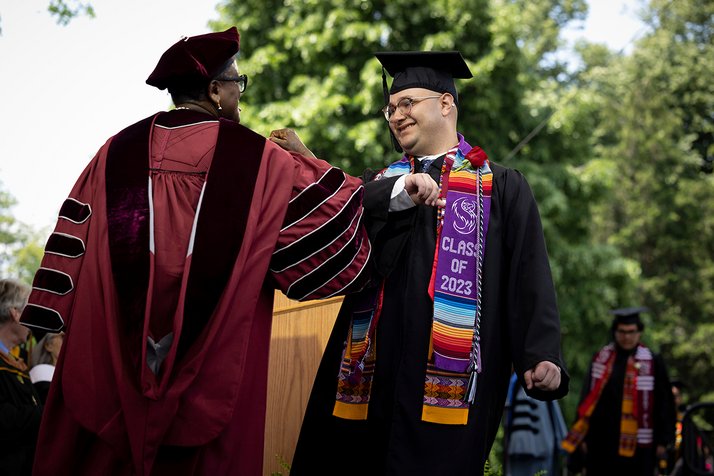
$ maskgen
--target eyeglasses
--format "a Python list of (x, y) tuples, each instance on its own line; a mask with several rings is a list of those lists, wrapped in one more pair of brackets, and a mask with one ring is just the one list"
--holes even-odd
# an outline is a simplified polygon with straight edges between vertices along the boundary
[(216, 78), (215, 81), (230, 81), (238, 83), (239, 90), (242, 94), (246, 90), (248, 83), (248, 78), (246, 74), (242, 74), (234, 78)]
[(625, 330), (617, 329), (615, 332), (620, 335), (624, 335), (628, 336), (638, 334), (641, 332), (638, 330)]
[(410, 97), (401, 98), (395, 106), (390, 104), (386, 105), (382, 110), (386, 120), (389, 121), (391, 117), (397, 110), (403, 115), (409, 115), (411, 111), (413, 104), (417, 103), (424, 100), (432, 98), (440, 98), (442, 95), (436, 95), (432, 96)]

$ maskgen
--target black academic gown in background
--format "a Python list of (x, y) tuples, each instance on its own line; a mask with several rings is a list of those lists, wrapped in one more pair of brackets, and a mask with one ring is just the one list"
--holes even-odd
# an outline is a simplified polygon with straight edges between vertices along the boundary
[(521, 386), (514, 382), (512, 377), (507, 404), (504, 441), (504, 476), (533, 476), (539, 474), (544, 474), (556, 476), (560, 473), (560, 455), (563, 454), (559, 444), (567, 434), (567, 427), (558, 403), (554, 401), (545, 402), (535, 400), (527, 396)]
[[(653, 445), (649, 447), (638, 446), (633, 457), (623, 457), (618, 455), (621, 417), (621, 409), (624, 387), (624, 381), (628, 357), (636, 350), (627, 351), (617, 348), (617, 353), (610, 378), (606, 384), (590, 419), (590, 427), (584, 441), (588, 449), (585, 458), (585, 467), (590, 475), (626, 476), (653, 475), (656, 463), (656, 445), (666, 446), (673, 442), (676, 418), (671, 386), (663, 359), (658, 355), (653, 353), (655, 379), (653, 421), (654, 430)], [(589, 367), (581, 395), (581, 401), (590, 393), (592, 367)]]
[[(43, 407), (28, 374), (24, 371), (0, 358), (0, 476), (30, 476)], [(13, 359), (10, 355), (6, 359)]]
[[(561, 387), (554, 392), (530, 391), (530, 395), (539, 399), (562, 398), (567, 392), (569, 379), (560, 354), (559, 315), (540, 220), (533, 195), (523, 176), (519, 172), (491, 164), (494, 175), (489, 229), (486, 242), (481, 333), (482, 371), (479, 377), (475, 403), (471, 407), (467, 425), (444, 425), (421, 421), (425, 374), (432, 320), (433, 304), (428, 292), (436, 240), (436, 207), (418, 206), (404, 211), (387, 213), (395, 177), (367, 183), (364, 203), (376, 266), (382, 276), (386, 276), (383, 310), (376, 333), (377, 360), (367, 421), (351, 421), (332, 416), (342, 353), (350, 322), (351, 298), (347, 297), (335, 324), (316, 378), (293, 461), (291, 476), (323, 474), (358, 475), (481, 475), (500, 422), (513, 362), (520, 379), (525, 370), (544, 360), (552, 361), (563, 369)], [(438, 182), (442, 159), (437, 159), (428, 171)]]

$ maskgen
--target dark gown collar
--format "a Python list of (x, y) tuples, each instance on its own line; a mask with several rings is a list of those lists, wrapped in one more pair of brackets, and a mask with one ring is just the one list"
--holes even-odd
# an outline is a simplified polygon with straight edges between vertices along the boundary
[(156, 125), (167, 127), (178, 127), (198, 123), (210, 121), (219, 122), (219, 119), (214, 116), (207, 113), (191, 110), (181, 109), (179, 110), (173, 110), (163, 114), (159, 114), (156, 120)]

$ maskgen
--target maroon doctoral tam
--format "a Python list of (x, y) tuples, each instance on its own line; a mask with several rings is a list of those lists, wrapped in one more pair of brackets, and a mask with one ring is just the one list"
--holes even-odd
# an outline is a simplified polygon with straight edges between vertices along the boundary
[(162, 90), (173, 85), (195, 83), (212, 79), (239, 50), (239, 34), (235, 26), (225, 31), (210, 33), (181, 39), (167, 50), (161, 57), (154, 70), (145, 82)]

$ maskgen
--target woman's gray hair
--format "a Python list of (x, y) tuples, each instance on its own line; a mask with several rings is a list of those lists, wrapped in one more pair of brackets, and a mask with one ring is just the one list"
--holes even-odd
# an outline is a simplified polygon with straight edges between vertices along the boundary
[(26, 305), (31, 289), (29, 286), (19, 281), (8, 279), (0, 279), (0, 326), (12, 320), (11, 310), (14, 308), (21, 312)]
[(53, 364), (53, 358), (51, 354), (45, 347), (51, 339), (61, 336), (61, 334), (53, 333), (47, 333), (33, 346), (31, 356), (31, 366), (35, 367), (34, 366), (42, 364)]

